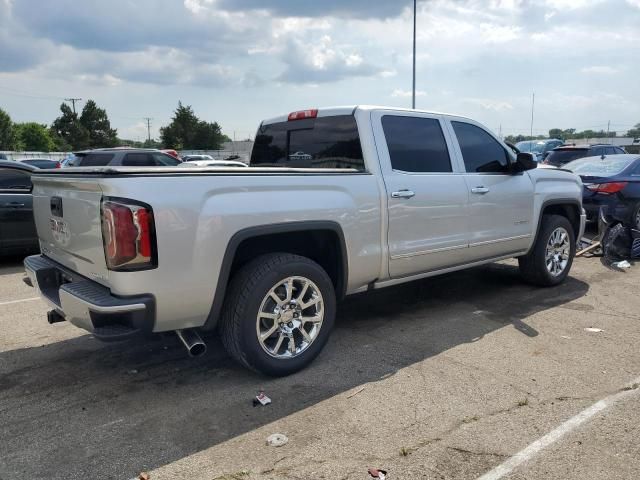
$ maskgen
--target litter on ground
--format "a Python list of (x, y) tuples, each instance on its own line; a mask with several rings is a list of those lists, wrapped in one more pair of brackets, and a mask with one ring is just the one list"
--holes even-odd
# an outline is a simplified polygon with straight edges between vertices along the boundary
[(267, 438), (267, 445), (275, 447), (280, 447), (286, 445), (288, 442), (288, 438), (285, 434), (276, 433), (271, 435)]

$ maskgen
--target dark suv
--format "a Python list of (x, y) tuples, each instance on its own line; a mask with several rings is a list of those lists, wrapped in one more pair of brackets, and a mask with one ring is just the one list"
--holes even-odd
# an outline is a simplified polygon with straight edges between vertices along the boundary
[(549, 153), (543, 162), (545, 164), (560, 167), (571, 161), (585, 157), (614, 155), (627, 153), (623, 148), (611, 145), (603, 144), (596, 144), (592, 145), (567, 145), (555, 148)]
[(148, 149), (113, 148), (111, 149), (98, 149), (76, 152), (74, 157), (67, 163), (66, 167), (86, 167), (109, 166), (128, 166), (137, 167), (160, 166), (175, 166), (180, 164), (181, 162), (175, 158), (158, 150)]

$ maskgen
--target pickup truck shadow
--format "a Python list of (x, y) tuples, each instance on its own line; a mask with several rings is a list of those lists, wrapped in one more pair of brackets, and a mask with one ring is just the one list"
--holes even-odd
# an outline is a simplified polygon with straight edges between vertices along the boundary
[[(522, 284), (513, 265), (495, 264), (348, 298), (340, 307), (336, 328), (326, 349), (309, 369), (287, 378), (269, 379), (247, 371), (229, 361), (216, 337), (208, 339), (210, 353), (199, 359), (189, 359), (173, 335), (142, 343), (102, 344), (88, 335), (46, 345), (0, 353), (0, 452), (0, 478), (131, 478), (143, 470), (153, 469), (233, 438), (368, 382), (373, 382), (459, 345), (482, 340), (483, 336), (501, 328), (515, 328), (523, 333), (523, 344), (538, 332), (526, 323), (531, 314), (573, 301), (587, 293), (588, 285), (572, 277), (555, 289), (540, 289)], [(252, 399), (261, 388), (274, 400), (271, 406), (253, 408)]]
[(10, 256), (0, 256), (0, 277), (7, 275), (19, 273), (24, 273), (24, 268), (23, 261), (26, 256), (17, 256), (14, 255)]

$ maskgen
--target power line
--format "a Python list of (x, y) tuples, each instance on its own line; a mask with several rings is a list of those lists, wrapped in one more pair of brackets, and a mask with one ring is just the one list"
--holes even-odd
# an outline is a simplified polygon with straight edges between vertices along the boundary
[(55, 96), (35, 94), (36, 93), (28, 93), (24, 91), (8, 87), (2, 86), (0, 84), (0, 91), (5, 91), (7, 95), (38, 99), (51, 100), (64, 100), (64, 98)]
[(73, 112), (75, 116), (76, 113), (75, 102), (78, 101), (78, 102), (82, 100), (82, 98), (65, 98), (64, 100), (68, 102), (71, 102), (73, 107)]

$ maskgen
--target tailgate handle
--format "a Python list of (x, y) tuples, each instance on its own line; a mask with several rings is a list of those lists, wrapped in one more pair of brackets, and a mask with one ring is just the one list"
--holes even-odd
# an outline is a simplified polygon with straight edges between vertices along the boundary
[(51, 197), (50, 202), (51, 213), (55, 216), (59, 217), (63, 217), (63, 210), (62, 199), (61, 197), (53, 196), (55, 197)]

